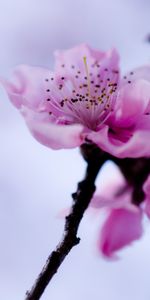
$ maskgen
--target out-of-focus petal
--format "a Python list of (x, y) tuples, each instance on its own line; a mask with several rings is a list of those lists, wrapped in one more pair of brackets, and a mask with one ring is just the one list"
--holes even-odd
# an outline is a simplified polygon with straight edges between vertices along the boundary
[(103, 255), (109, 258), (114, 258), (116, 257), (115, 252), (130, 244), (132, 242), (140, 238), (142, 234), (143, 230), (142, 229), (142, 213), (140, 209), (136, 207), (133, 207), (133, 209), (121, 208), (112, 210), (109, 215), (101, 230), (100, 235), (100, 237), (98, 243), (99, 250), (103, 253)]
[(150, 176), (148, 176), (148, 177), (144, 184), (143, 189), (146, 195), (150, 195)]
[(150, 218), (150, 175), (149, 175), (146, 181), (143, 186), (143, 189), (145, 193), (145, 211), (148, 217)]
[(113, 175), (109, 181), (108, 180), (98, 187), (98, 189), (94, 195), (90, 203), (90, 207), (97, 209), (106, 208), (113, 208), (127, 206), (131, 199), (131, 189), (127, 184), (125, 179), (117, 166), (114, 166), (116, 167), (112, 169)]

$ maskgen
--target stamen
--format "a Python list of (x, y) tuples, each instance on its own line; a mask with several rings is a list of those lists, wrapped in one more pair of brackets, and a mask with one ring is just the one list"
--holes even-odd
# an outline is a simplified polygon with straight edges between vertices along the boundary
[[(46, 83), (47, 81), (46, 88), (47, 96), (45, 100), (47, 100), (47, 106), (49, 110), (49, 115), (53, 115), (57, 121), (57, 119), (60, 112), (60, 117), (64, 116), (64, 119), (69, 117), (69, 120), (86, 124), (86, 126), (94, 130), (101, 124), (105, 121), (113, 109), (114, 98), (117, 87), (117, 83), (116, 74), (119, 72), (116, 70), (110, 70), (107, 68), (103, 68), (101, 73), (99, 68), (100, 66), (96, 61), (93, 65), (94, 69), (94, 73), (91, 72), (91, 68), (90, 59), (88, 62), (88, 57), (83, 56), (83, 75), (81, 70), (77, 68), (77, 66), (72, 64), (70, 67), (74, 73), (72, 80), (68, 79), (64, 74), (61, 75), (58, 81), (53, 76), (49, 78), (45, 78)], [(125, 75), (124, 79), (126, 79), (128, 83), (131, 83), (131, 77), (126, 77)], [(64, 63), (61, 68), (65, 68)], [(130, 75), (133, 75), (132, 72), (130, 72)], [(49, 81), (51, 84), (49, 87)], [(105, 70), (105, 75), (103, 72)], [(149, 112), (145, 114), (150, 114)]]
[(87, 78), (88, 88), (88, 92), (90, 96), (90, 81), (89, 72), (88, 68), (87, 61), (86, 57), (83, 57), (84, 64)]

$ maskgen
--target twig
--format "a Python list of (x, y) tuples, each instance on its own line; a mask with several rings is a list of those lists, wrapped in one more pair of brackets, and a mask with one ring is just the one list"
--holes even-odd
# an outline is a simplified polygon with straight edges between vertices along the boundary
[(79, 183), (76, 193), (72, 194), (73, 202), (70, 213), (66, 218), (66, 220), (64, 228), (64, 232), (62, 240), (48, 258), (42, 270), (30, 291), (29, 290), (26, 294), (25, 300), (39, 300), (43, 293), (53, 276), (55, 274), (65, 258), (72, 248), (80, 242), (80, 239), (77, 235), (78, 228), (81, 221), (84, 213), (88, 206), (95, 190), (95, 185), (94, 183), (97, 175), (100, 169), (103, 164), (107, 159), (106, 154), (96, 147), (95, 145), (86, 144), (81, 147), (81, 151), (84, 158), (87, 162), (87, 168), (84, 180)]

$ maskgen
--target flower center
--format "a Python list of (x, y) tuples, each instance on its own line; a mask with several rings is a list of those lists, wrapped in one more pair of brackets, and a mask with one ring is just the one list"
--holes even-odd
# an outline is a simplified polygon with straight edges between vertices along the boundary
[(51, 120), (57, 123), (66, 124), (79, 123), (83, 124), (92, 130), (96, 130), (108, 117), (113, 109), (116, 96), (116, 91), (118, 82), (119, 72), (120, 71), (109, 68), (106, 63), (101, 64), (96, 61), (90, 61), (90, 64), (87, 63), (87, 58), (84, 56), (82, 61), (77, 66), (73, 65), (69, 66), (62, 65), (60, 73), (55, 75), (49, 79), (45, 79), (47, 83), (46, 90), (47, 95), (48, 93), (46, 109), (48, 110)]

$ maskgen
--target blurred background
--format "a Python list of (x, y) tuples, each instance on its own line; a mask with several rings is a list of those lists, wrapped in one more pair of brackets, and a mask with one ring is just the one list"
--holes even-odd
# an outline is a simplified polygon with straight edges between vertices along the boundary
[[(61, 151), (52, 151), (37, 143), (31, 136), (26, 127), (22, 118), (10, 103), (4, 91), (0, 88), (0, 231), (0, 300), (19, 300), (24, 299), (25, 291), (30, 288), (49, 254), (61, 238), (64, 222), (62, 218), (58, 218), (59, 213), (71, 203), (71, 193), (75, 191), (77, 182), (83, 177), (85, 166), (78, 149)], [(144, 63), (150, 62), (150, 45), (145, 40), (150, 31), (150, 1), (146, 0), (94, 0), (90, 1), (82, 0), (0, 0), (0, 74), (7, 77), (15, 65), (22, 63), (41, 66), (53, 67), (53, 50), (67, 48), (86, 41), (93, 47), (105, 50), (115, 46), (120, 53), (122, 70), (124, 71)], [(106, 261), (97, 253), (96, 243), (101, 221), (101, 215), (92, 216), (92, 213), (86, 213), (79, 230), (79, 235), (82, 239), (80, 245), (74, 248), (63, 264), (58, 273), (54, 278), (41, 299), (46, 300), (50, 299), (57, 300), (81, 299), (110, 300), (150, 300), (149, 280), (150, 276), (150, 245), (149, 240), (150, 230), (149, 225), (145, 223), (145, 234), (140, 241), (120, 252), (120, 260), (113, 262)], [(97, 181), (98, 186), (109, 179), (115, 170), (112, 164), (108, 163)]]

